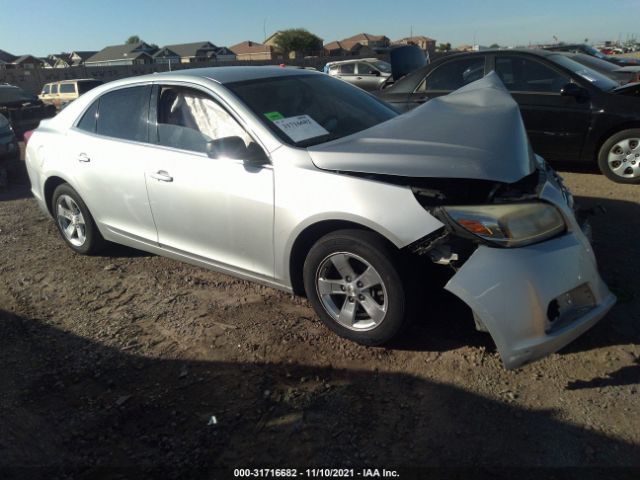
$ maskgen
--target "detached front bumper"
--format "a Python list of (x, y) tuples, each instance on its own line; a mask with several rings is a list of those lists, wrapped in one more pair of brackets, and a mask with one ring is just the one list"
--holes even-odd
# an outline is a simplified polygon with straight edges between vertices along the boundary
[(599, 321), (615, 303), (616, 299), (599, 276), (595, 259), (588, 241), (580, 231), (573, 231), (562, 236), (542, 243), (520, 248), (505, 249), (480, 246), (444, 287), (467, 303), (473, 311), (477, 322), (491, 334), (506, 368), (511, 369), (533, 361), (558, 350), (569, 343)]

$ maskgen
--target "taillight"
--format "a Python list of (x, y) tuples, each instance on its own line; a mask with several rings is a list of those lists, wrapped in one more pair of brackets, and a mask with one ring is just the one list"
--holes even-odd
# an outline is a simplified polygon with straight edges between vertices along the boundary
[(34, 131), (26, 131), (23, 136), (25, 144), (25, 147), (31, 137), (33, 135)]

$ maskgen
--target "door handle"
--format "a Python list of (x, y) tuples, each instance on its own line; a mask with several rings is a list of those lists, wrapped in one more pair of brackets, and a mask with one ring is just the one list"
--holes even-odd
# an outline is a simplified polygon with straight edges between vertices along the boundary
[(362, 80), (362, 77), (359, 76), (355, 78), (358, 80)]
[(78, 161), (81, 162), (90, 162), (90, 157), (85, 153), (80, 153), (77, 158)]
[(151, 172), (150, 171), (149, 176), (154, 179), (165, 182), (171, 182), (173, 181), (173, 177), (168, 174), (169, 173), (163, 170), (159, 171), (155, 172)]

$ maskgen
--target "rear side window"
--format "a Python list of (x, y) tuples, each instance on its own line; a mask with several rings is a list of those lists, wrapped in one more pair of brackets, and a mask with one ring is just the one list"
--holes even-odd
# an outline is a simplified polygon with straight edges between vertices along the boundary
[(450, 91), (458, 89), (467, 84), (480, 79), (484, 76), (485, 56), (475, 56), (471, 58), (466, 58), (449, 61), (438, 67), (427, 77), (422, 89), (429, 90), (441, 90)]
[(117, 90), (103, 95), (100, 100), (96, 133), (106, 136), (135, 141), (144, 142), (148, 141), (148, 115), (151, 86), (136, 86)]
[(93, 103), (85, 113), (77, 125), (77, 128), (84, 130), (88, 132), (95, 133), (96, 129), (96, 124), (99, 101), (98, 100), (93, 102)]
[(71, 83), (62, 83), (64, 84), (60, 84), (60, 88), (59, 92), (62, 93), (75, 93), (75, 85)]
[(346, 63), (348, 64), (344, 64), (340, 65), (340, 73), (344, 75), (347, 74), (347, 75), (356, 73), (355, 72), (355, 64), (353, 63)]

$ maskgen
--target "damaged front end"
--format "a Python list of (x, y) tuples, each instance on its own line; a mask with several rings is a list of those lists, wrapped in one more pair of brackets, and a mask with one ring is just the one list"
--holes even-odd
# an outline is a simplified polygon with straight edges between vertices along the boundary
[(444, 287), (471, 307), (478, 330), (490, 332), (506, 368), (516, 368), (560, 349), (596, 323), (615, 304), (615, 299), (600, 278), (591, 246), (575, 216), (573, 198), (556, 173), (539, 158), (535, 172), (514, 183), (474, 182), (473, 186), (456, 180), (431, 182), (422, 180), (412, 187), (415, 197), (428, 211), (445, 225), (442, 229), (408, 246), (407, 250), (413, 254), (428, 257), (432, 262), (452, 266), (455, 272)]

